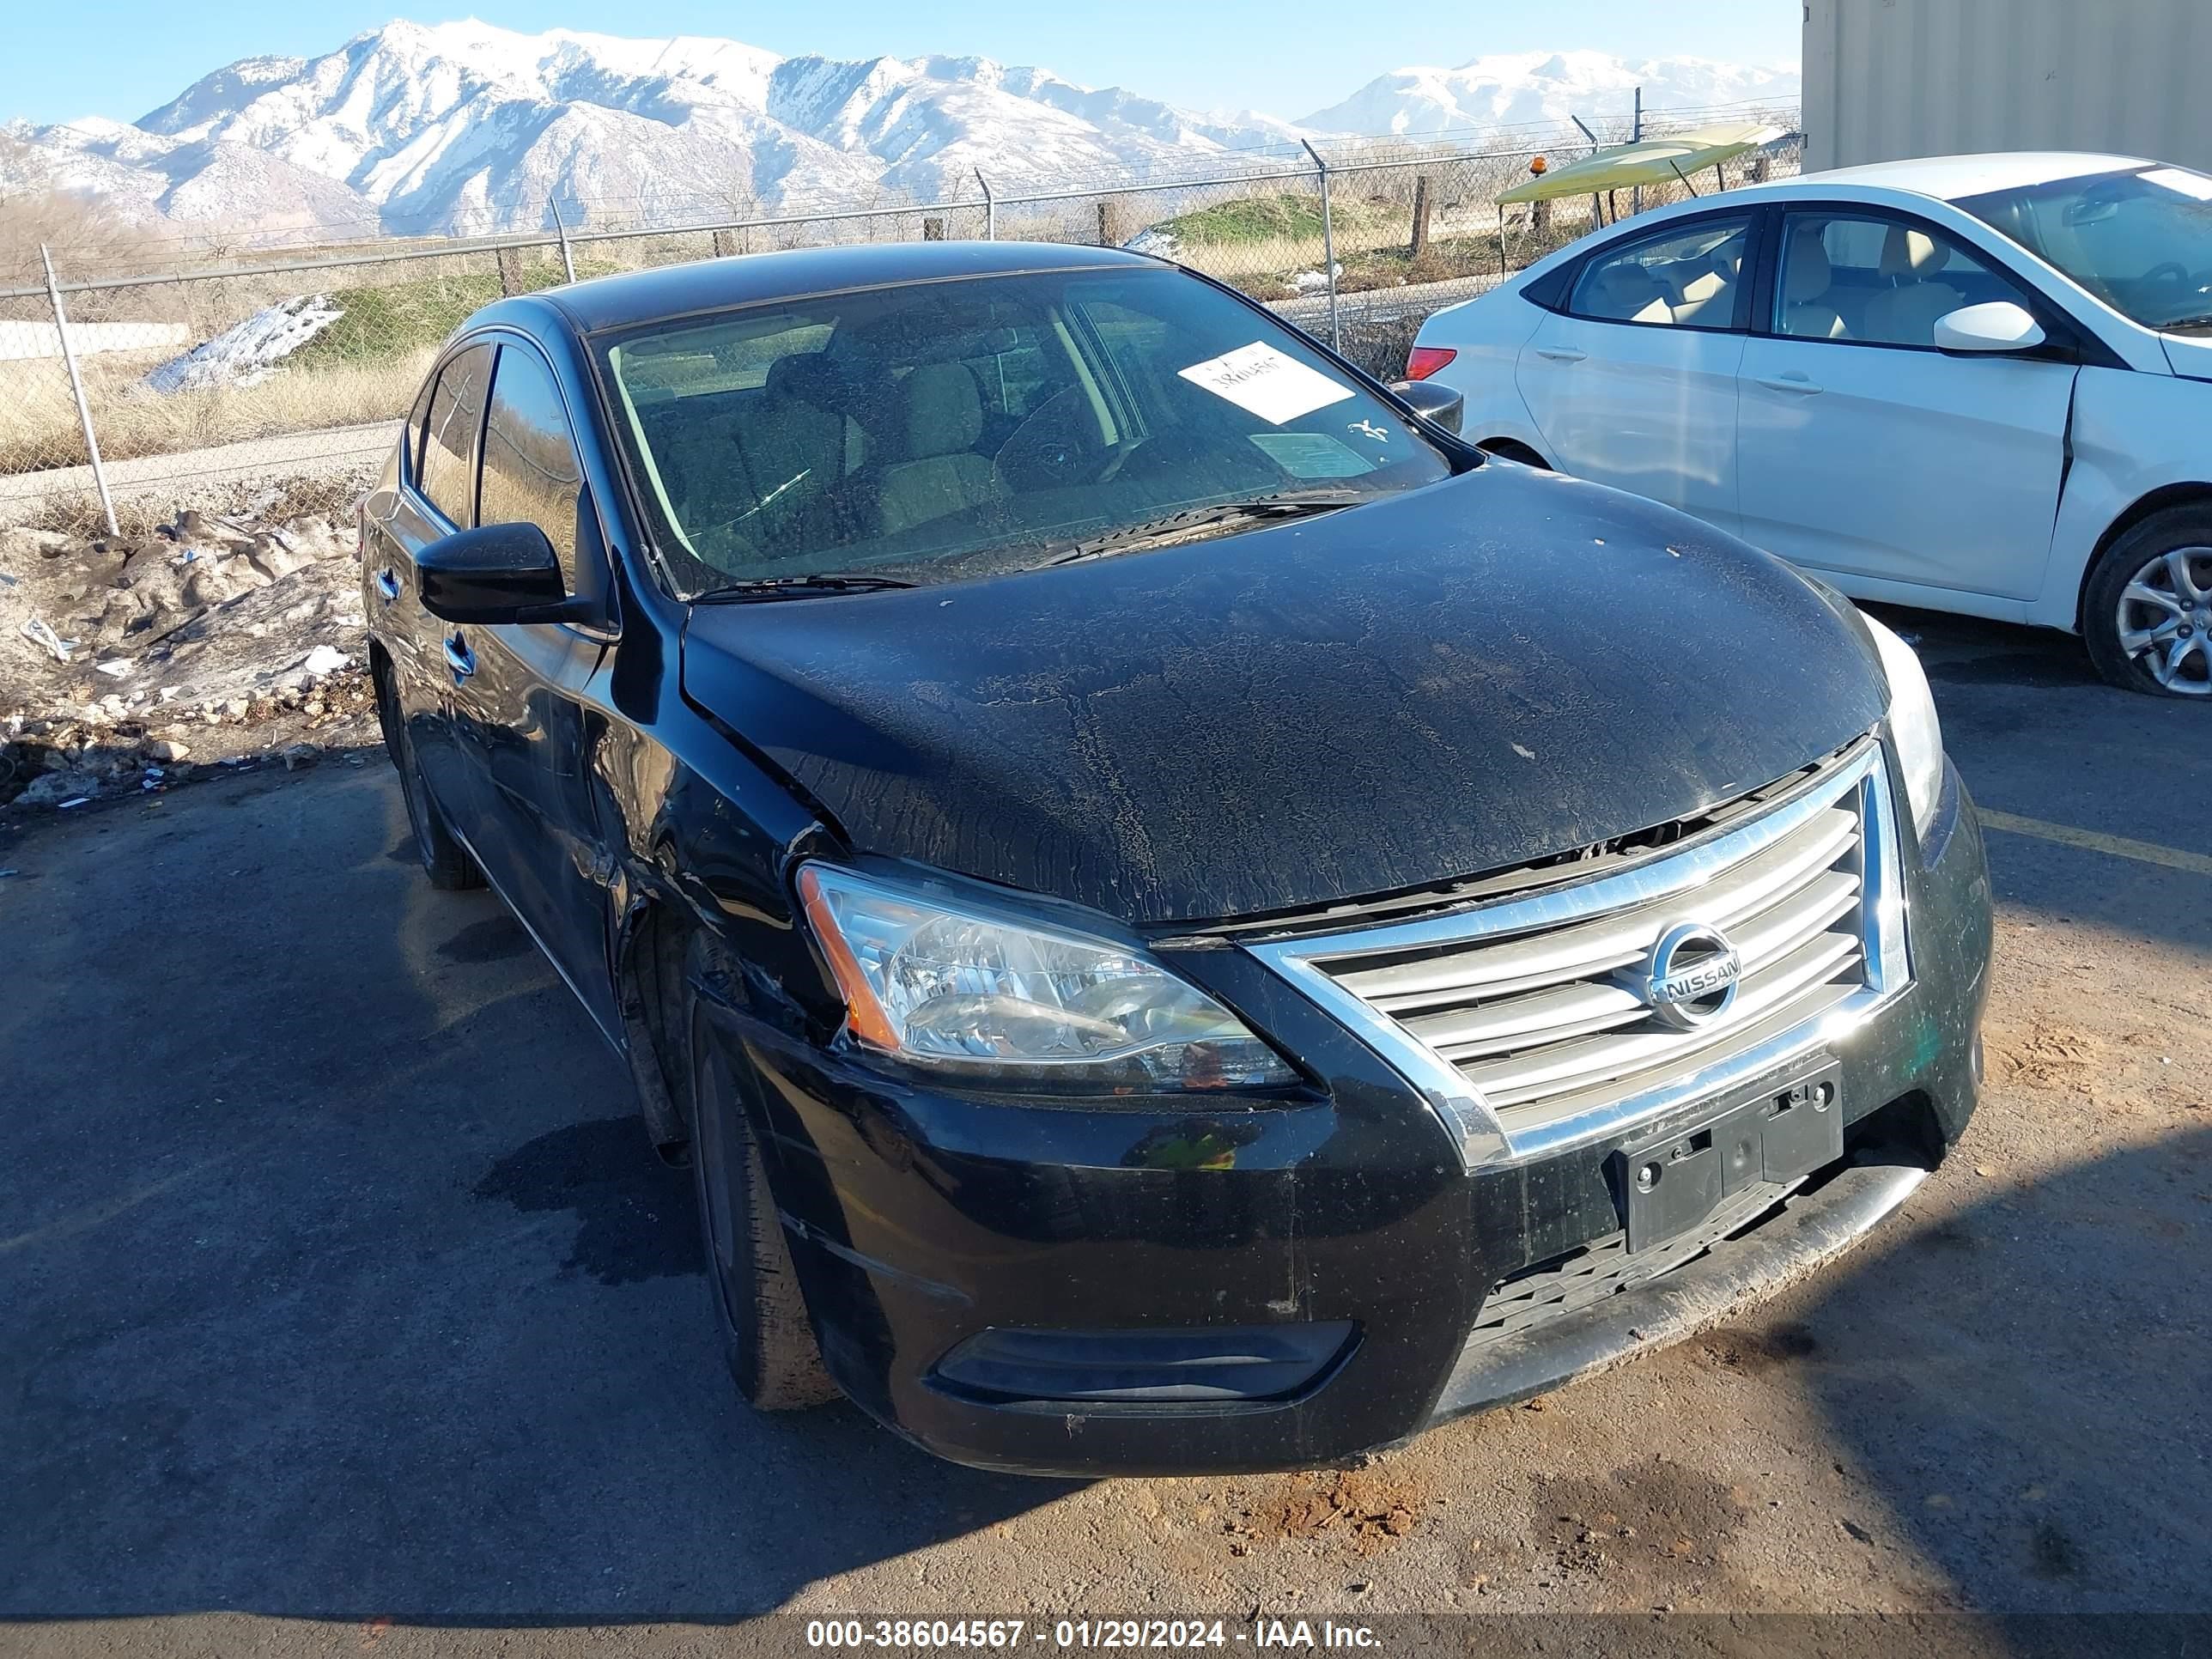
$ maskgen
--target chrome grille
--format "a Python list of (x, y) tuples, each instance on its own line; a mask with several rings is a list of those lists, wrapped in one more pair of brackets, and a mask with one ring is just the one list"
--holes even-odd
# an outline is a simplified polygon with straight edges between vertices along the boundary
[[(1345, 1018), (1460, 1126), (1468, 1161), (1536, 1154), (1650, 1115), (1809, 1045), (1837, 1016), (1863, 1010), (1904, 983), (1906, 969), (1896, 867), (1896, 830), (1879, 748), (1869, 739), (1778, 794), (1773, 803), (1613, 875), (1553, 884), (1438, 917), (1254, 946), (1255, 952)], [(1725, 1011), (1686, 1030), (1650, 997), (1646, 967), (1661, 937), (1686, 921), (1718, 931), (1735, 951), (1741, 975)]]

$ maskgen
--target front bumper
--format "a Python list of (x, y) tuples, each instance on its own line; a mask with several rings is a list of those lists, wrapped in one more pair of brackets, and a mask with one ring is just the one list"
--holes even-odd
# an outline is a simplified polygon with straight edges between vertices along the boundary
[[(1211, 952), (1206, 986), (1299, 1056), (1318, 1081), (1305, 1096), (1261, 1105), (1082, 1107), (977, 1099), (877, 1073), (733, 1015), (720, 1026), (757, 1079), (780, 1211), (829, 1370), (862, 1408), (931, 1451), (975, 1467), (1085, 1476), (1268, 1470), (1324, 1465), (1402, 1440), (1446, 1418), (1532, 1395), (1695, 1328), (1838, 1254), (1905, 1198), (1962, 1131), (1976, 1102), (1990, 932), (1988, 879), (1973, 811), (1954, 775), (1925, 846), (1904, 860), (1914, 954), (1911, 984), (1817, 1055), (1840, 1066), (1847, 1153), (1752, 1218), (1749, 1229), (1685, 1252), (1661, 1278), (1626, 1277), (1600, 1300), (1500, 1334), (1494, 1309), (1555, 1261), (1601, 1248), (1623, 1225), (1606, 1162), (1625, 1135), (1601, 1136), (1544, 1158), (1464, 1167), (1454, 1133), (1401, 1075), (1346, 1030), (1242, 951)], [(1274, 1327), (1354, 1332), (1308, 1380), (1270, 1399), (1025, 1398), (965, 1387), (946, 1359), (986, 1332), (1173, 1333)]]

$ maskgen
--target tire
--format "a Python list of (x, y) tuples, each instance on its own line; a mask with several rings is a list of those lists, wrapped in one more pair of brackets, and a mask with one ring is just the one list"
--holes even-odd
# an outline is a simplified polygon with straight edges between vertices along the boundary
[(2212, 506), (2189, 504), (2154, 514), (2114, 540), (2097, 561), (2085, 586), (2081, 622), (2087, 651), (2100, 674), (2114, 686), (2153, 696), (2212, 700)]
[(684, 1000), (690, 1084), (685, 1103), (692, 1114), (690, 1159), (707, 1254), (710, 1297), (732, 1378), (745, 1403), (761, 1412), (793, 1411), (836, 1398), (839, 1391), (823, 1365), (745, 1103), (756, 1091), (721, 1044), (711, 1041), (696, 983), (714, 967), (706, 942), (695, 933), (687, 948)]
[(442, 890), (469, 890), (486, 886), (485, 878), (470, 854), (450, 832), (422, 778), (404, 721), (390, 683), (390, 670), (380, 667), (375, 677), (378, 714), (385, 745), (398, 773), (418, 856), (431, 887)]

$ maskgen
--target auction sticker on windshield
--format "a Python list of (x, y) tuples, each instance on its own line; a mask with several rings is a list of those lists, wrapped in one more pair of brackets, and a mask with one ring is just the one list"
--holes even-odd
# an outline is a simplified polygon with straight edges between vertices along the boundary
[(1180, 376), (1277, 425), (1354, 395), (1354, 390), (1261, 343), (1255, 343), (1180, 370)]

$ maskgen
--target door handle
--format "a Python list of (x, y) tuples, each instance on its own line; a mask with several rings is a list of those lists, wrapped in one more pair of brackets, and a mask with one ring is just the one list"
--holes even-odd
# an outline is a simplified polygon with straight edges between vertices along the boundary
[(1777, 377), (1757, 377), (1757, 384), (1771, 391), (1803, 395), (1819, 394), (1824, 388), (1801, 373), (1791, 371)]
[(1570, 364), (1579, 362), (1585, 360), (1587, 354), (1580, 349), (1565, 347), (1554, 348), (1537, 348), (1538, 355), (1550, 361)]
[(445, 659), (457, 685), (474, 674), (477, 665), (472, 651), (461, 635), (448, 635), (442, 643)]
[(395, 572), (387, 568), (377, 574), (374, 579), (375, 585), (385, 603), (388, 605), (396, 601), (399, 597), (400, 583)]

